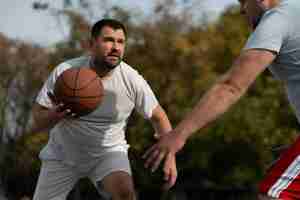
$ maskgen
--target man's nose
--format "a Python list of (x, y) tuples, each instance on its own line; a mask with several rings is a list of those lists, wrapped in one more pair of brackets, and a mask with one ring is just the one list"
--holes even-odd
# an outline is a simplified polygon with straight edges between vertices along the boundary
[(115, 50), (119, 50), (120, 48), (120, 44), (119, 46), (118, 42), (114, 42), (112, 46), (112, 49)]

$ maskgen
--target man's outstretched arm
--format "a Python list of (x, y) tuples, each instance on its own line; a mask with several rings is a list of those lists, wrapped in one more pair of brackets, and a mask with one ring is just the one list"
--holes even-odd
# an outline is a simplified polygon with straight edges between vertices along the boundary
[[(192, 111), (186, 115), (186, 116), (171, 133), (163, 137), (144, 154), (144, 158), (146, 159), (145, 166), (150, 167), (154, 170), (156, 170), (162, 160), (176, 154), (184, 145), (186, 141), (193, 133), (209, 124), (225, 112), (235, 103), (236, 103), (254, 81), (259, 74), (265, 70), (267, 66), (271, 64), (275, 58), (276, 54), (267, 50), (259, 49), (252, 49), (242, 52), (241, 54), (236, 60), (230, 70), (217, 81), (213, 86), (199, 101)], [(164, 168), (168, 168), (168, 160), (165, 160)]]

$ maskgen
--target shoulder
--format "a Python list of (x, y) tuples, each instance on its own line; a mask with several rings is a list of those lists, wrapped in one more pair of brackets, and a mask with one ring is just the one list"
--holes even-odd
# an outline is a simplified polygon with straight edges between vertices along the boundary
[(276, 26), (276, 22), (277, 20), (282, 21), (289, 16), (283, 12), (279, 9), (275, 8), (277, 9), (272, 9), (266, 12), (262, 17), (260, 24), (265, 24), (263, 23), (269, 22), (270, 24), (271, 25)]
[(139, 71), (135, 69), (128, 64), (122, 61), (120, 64), (120, 74), (121, 72), (122, 76), (124, 76), (130, 79), (131, 80), (139, 79), (141, 78), (143, 79), (142, 75), (138, 72)]
[(292, 14), (288, 8), (291, 7), (284, 4), (280, 4), (280, 5), (274, 8), (269, 10), (263, 15), (261, 20), (259, 24), (256, 28), (252, 35), (260, 37), (261, 35), (265, 35), (266, 39), (272, 41), (275, 39), (285, 39), (289, 37), (292, 31), (293, 27), (292, 22), (293, 24), (295, 20), (291, 20), (292, 15), (296, 13)]
[(289, 23), (291, 21), (287, 20), (289, 19), (295, 15), (299, 15), (299, 13), (298, 9), (295, 9), (295, 7), (293, 4), (293, 2), (287, 1), (282, 1), (279, 5), (274, 8), (267, 11), (265, 13), (262, 18), (262, 22), (271, 20), (273, 24), (273, 26), (277, 26), (278, 25), (278, 21), (281, 22)]
[(120, 64), (119, 71), (122, 78), (127, 86), (129, 86), (129, 88), (135, 88), (137, 92), (138, 91), (141, 90), (139, 89), (146, 87), (144, 86), (149, 84), (147, 82), (144, 78), (138, 71), (126, 63), (125, 62), (121, 62)]
[(88, 56), (82, 56), (80, 57), (79, 57), (71, 59), (65, 61), (64, 63), (69, 65), (73, 67), (80, 67), (85, 65), (89, 65), (89, 63), (90, 57)]
[(68, 69), (73, 68), (84, 66), (89, 64), (89, 59), (91, 59), (87, 56), (83, 56), (79, 57), (67, 60), (61, 63), (55, 67), (53, 71), (52, 70), (52, 75), (57, 77), (58, 76), (63, 72)]
[(120, 64), (120, 71), (130, 74), (139, 74), (139, 72), (131, 66), (125, 62), (123, 60)]

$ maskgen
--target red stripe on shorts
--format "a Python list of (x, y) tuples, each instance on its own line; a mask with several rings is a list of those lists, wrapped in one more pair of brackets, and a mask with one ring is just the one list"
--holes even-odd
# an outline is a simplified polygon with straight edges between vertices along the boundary
[(274, 198), (279, 198), (282, 200), (289, 200), (300, 199), (300, 141), (300, 137), (298, 137), (295, 143), (290, 147), (283, 153), (281, 155), (279, 159), (269, 170), (264, 180), (260, 184), (259, 188), (260, 192)]

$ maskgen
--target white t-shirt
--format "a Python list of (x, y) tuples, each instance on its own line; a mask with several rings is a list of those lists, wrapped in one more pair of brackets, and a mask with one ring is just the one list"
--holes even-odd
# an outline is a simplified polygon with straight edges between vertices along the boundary
[[(129, 146), (125, 139), (125, 131), (128, 119), (133, 109), (136, 109), (143, 117), (147, 119), (151, 118), (153, 109), (158, 106), (158, 102), (153, 92), (148, 84), (138, 72), (124, 62), (121, 62), (112, 72), (110, 76), (102, 80), (104, 88), (104, 98), (102, 104), (94, 111), (88, 115), (73, 119), (64, 119), (50, 130), (50, 137), (48, 143), (40, 153), (40, 159), (50, 159), (61, 160), (67, 163), (72, 164), (84, 163), (99, 157), (105, 152), (116, 151), (121, 151), (126, 152)], [(54, 85), (57, 78), (63, 71), (73, 67), (89, 67), (90, 57), (84, 56), (64, 62), (56, 67), (52, 72), (37, 97), (36, 102), (41, 105), (50, 108), (53, 106), (47, 94), (48, 91), (53, 92)]]

